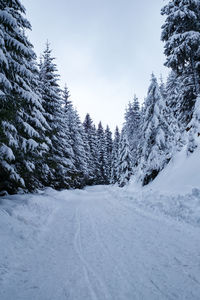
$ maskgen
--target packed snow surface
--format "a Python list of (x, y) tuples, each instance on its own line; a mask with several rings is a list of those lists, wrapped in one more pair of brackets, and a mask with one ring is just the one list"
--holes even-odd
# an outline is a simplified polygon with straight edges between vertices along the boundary
[[(6, 196), (0, 200), (0, 300), (56, 300), (60, 299), (79, 300), (91, 300), (162, 299), (199, 299), (200, 291), (200, 224), (196, 222), (188, 222), (169, 213), (164, 215), (162, 210), (157, 210), (146, 205), (145, 198), (148, 194), (138, 192), (134, 194), (127, 190), (114, 187), (98, 186), (82, 190), (56, 192), (50, 189), (41, 194), (31, 195)], [(200, 196), (197, 192), (194, 196), (200, 202)], [(150, 193), (149, 200), (154, 196)], [(159, 201), (164, 201), (164, 196)]]

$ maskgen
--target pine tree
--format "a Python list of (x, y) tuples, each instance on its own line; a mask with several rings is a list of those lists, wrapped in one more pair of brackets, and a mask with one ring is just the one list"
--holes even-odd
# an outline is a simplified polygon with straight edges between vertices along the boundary
[(169, 129), (167, 138), (167, 142), (169, 151), (169, 155), (168, 153), (169, 159), (173, 157), (174, 153), (181, 150), (185, 142), (184, 139), (184, 132), (185, 130), (184, 125), (181, 121), (180, 116), (180, 91), (182, 83), (180, 81), (179, 77), (178, 77), (176, 72), (172, 71), (171, 71), (167, 79), (166, 88), (166, 107), (165, 112), (164, 110), (166, 120), (169, 125)]
[(162, 15), (166, 15), (166, 20), (162, 28), (162, 39), (165, 43), (165, 54), (167, 58), (165, 65), (171, 68), (181, 77), (182, 87), (180, 91), (181, 96), (179, 100), (181, 102), (180, 106), (182, 114), (182, 121), (185, 125), (190, 121), (192, 114), (196, 98), (200, 91), (200, 83), (199, 79), (200, 71), (200, 53), (199, 49), (200, 43), (200, 2), (195, 0), (172, 0), (166, 5), (165, 5), (161, 12)]
[(59, 163), (59, 170), (57, 170), (57, 187), (60, 188), (69, 188), (73, 186), (73, 183), (72, 178), (75, 172), (74, 159), (74, 154), (71, 143), (70, 131), (68, 123), (68, 112), (66, 107), (70, 101), (69, 99), (70, 95), (67, 87), (65, 85), (65, 87), (62, 94), (62, 107), (60, 108), (59, 117), (60, 115), (59, 122), (59, 130), (58, 135), (59, 141), (58, 146), (59, 144), (59, 151), (57, 154), (58, 159)]
[(196, 101), (195, 107), (194, 110), (193, 117), (191, 121), (188, 126), (189, 126), (188, 139), (188, 145), (187, 149), (188, 153), (193, 153), (196, 148), (200, 146), (200, 96), (199, 96)]
[(141, 133), (140, 126), (141, 128), (141, 115), (139, 103), (138, 98), (134, 94), (134, 98), (132, 103), (129, 102), (129, 105), (125, 115), (125, 123), (127, 135), (130, 147), (132, 159), (132, 165), (135, 169), (137, 167), (139, 156), (138, 158), (139, 152), (139, 147), (138, 147), (140, 139)]
[[(39, 77), (38, 70), (36, 65), (36, 61), (32, 61), (30, 65), (33, 75), (33, 80), (29, 82), (32, 91), (36, 95), (39, 105), (30, 105), (30, 102), (26, 107), (24, 104), (24, 111), (23, 116), (28, 124), (28, 130), (18, 131), (24, 138), (22, 142), (22, 147), (25, 147), (27, 145), (24, 151), (20, 151), (21, 160), (23, 163), (21, 169), (21, 173), (24, 180), (26, 188), (30, 191), (38, 188), (42, 188), (43, 184), (41, 179), (41, 175), (43, 172), (43, 159), (44, 155), (48, 153), (48, 147), (45, 138), (46, 131), (48, 127), (47, 122), (45, 118), (45, 113), (42, 104), (41, 94), (39, 92)], [(33, 141), (32, 136), (30, 140), (30, 127), (37, 132)]]
[(118, 181), (118, 163), (119, 149), (120, 135), (118, 127), (116, 127), (115, 132), (113, 144), (111, 159), (111, 174), (110, 183), (113, 184), (117, 183)]
[(120, 187), (127, 185), (131, 177), (132, 173), (132, 169), (131, 156), (130, 148), (127, 135), (125, 128), (122, 129), (122, 131), (119, 146), (118, 165), (118, 183)]
[(167, 96), (166, 85), (163, 80), (162, 73), (160, 77), (160, 82), (159, 86), (160, 92), (163, 98), (166, 99)]
[[(86, 157), (87, 169), (87, 173), (88, 173), (86, 185), (92, 185), (94, 182), (94, 164), (92, 155), (90, 145), (90, 138), (88, 130), (86, 130), (87, 126), (85, 128), (84, 124), (85, 125), (83, 122), (83, 138), (84, 146)], [(90, 115), (86, 115), (86, 119), (87, 117), (88, 116), (88, 122), (89, 120), (89, 116)], [(86, 121), (87, 123), (87, 120), (85, 120)], [(92, 120), (91, 121), (92, 123)]]
[(98, 184), (105, 184), (109, 183), (108, 181), (107, 164), (107, 159), (106, 146), (105, 135), (103, 127), (101, 121), (98, 126), (97, 133), (98, 154), (98, 158), (100, 171), (100, 176), (98, 179)]
[(47, 42), (42, 61), (40, 63), (40, 90), (42, 97), (43, 102), (43, 106), (45, 110), (45, 114), (48, 124), (48, 128), (46, 132), (46, 141), (48, 145), (49, 149), (48, 153), (45, 157), (45, 163), (43, 167), (43, 172), (42, 176), (45, 185), (50, 185), (55, 188), (69, 188), (71, 183), (70, 173), (72, 173), (73, 167), (72, 149), (68, 138), (69, 136), (69, 130), (68, 125), (66, 119), (66, 115), (62, 106), (63, 101), (61, 95), (61, 90), (58, 83), (59, 76), (57, 73), (57, 68), (54, 59), (51, 55), (52, 50), (50, 49), (48, 41)]
[(107, 179), (109, 184), (111, 178), (111, 174), (112, 152), (113, 145), (112, 136), (112, 132), (110, 130), (109, 126), (107, 125), (105, 132), (106, 151), (107, 161), (107, 176), (108, 178)]
[(137, 178), (141, 178), (140, 177), (139, 173), (141, 172), (141, 164), (143, 152), (143, 148), (145, 143), (144, 138), (144, 131), (143, 133), (144, 128), (146, 105), (146, 99), (145, 97), (144, 101), (141, 106), (140, 113), (140, 119), (139, 134), (139, 138), (137, 148), (137, 158), (136, 165), (133, 164), (133, 168), (134, 176), (137, 176)]
[(45, 148), (45, 144), (42, 140), (42, 134), (47, 125), (44, 116), (39, 94), (36, 92), (37, 88), (36, 70), (34, 64), (36, 56), (25, 34), (26, 29), (31, 29), (31, 26), (24, 16), (25, 10), (19, 1), (1, 1), (0, 6), (0, 101), (0, 118), (1, 122), (0, 131), (0, 190), (6, 190), (10, 193), (15, 193), (19, 187), (26, 188), (31, 190), (37, 187), (35, 172), (35, 164), (42, 152), (42, 147)]
[(73, 153), (73, 157), (74, 169), (72, 179), (73, 182), (72, 187), (74, 188), (78, 188), (83, 187), (87, 182), (87, 185), (90, 180), (90, 177), (88, 161), (87, 154), (87, 148), (85, 144), (86, 140), (85, 139), (85, 134), (84, 129), (79, 117), (78, 113), (74, 108), (72, 102), (68, 99), (65, 104), (65, 109), (67, 117), (67, 122), (69, 129), (69, 137), (68, 139), (72, 148)]
[(87, 142), (89, 146), (89, 150), (87, 154), (88, 159), (89, 161), (88, 163), (91, 176), (90, 180), (90, 184), (94, 184), (97, 183), (98, 179), (100, 176), (99, 164), (98, 159), (98, 152), (97, 139), (97, 135), (95, 127), (91, 118), (89, 114), (87, 114), (83, 123), (83, 126), (86, 137)]
[(160, 92), (156, 77), (152, 74), (151, 82), (145, 104), (144, 118), (143, 131), (144, 136), (143, 140), (144, 142), (142, 155), (141, 166), (143, 174), (143, 184), (146, 184), (150, 181), (154, 179), (167, 162), (166, 155), (167, 150), (166, 137), (168, 133), (168, 125), (164, 115), (165, 106), (165, 102)]

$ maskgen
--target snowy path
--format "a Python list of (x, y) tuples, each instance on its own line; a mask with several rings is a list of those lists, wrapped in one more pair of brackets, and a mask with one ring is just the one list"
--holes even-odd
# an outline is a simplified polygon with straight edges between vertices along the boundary
[[(165, 217), (157, 217), (144, 210), (140, 210), (127, 200), (116, 197), (111, 188), (103, 187), (93, 187), (84, 191), (62, 192), (63, 200), (59, 200), (59, 207), (41, 232), (34, 237), (30, 236), (31, 243), (24, 243), (24, 247), (20, 248), (21, 253), (16, 254), (14, 248), (12, 253), (18, 260), (16, 265), (10, 268), (5, 277), (0, 278), (0, 300), (60, 300), (64, 299), (75, 300), (108, 300), (145, 299), (149, 300), (156, 299), (200, 299), (200, 230), (187, 224), (182, 224)], [(31, 230), (30, 235), (34, 234)]]

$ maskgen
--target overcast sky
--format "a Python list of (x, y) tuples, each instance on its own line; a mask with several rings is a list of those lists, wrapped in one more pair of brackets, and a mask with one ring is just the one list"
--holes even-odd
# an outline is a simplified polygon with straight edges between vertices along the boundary
[(163, 45), (160, 38), (163, 20), (160, 14), (160, 9), (165, 4), (163, 0), (79, 0), (21, 0), (27, 11), (27, 17), (32, 25), (32, 31), (29, 35), (38, 56), (43, 52), (47, 38), (49, 40), (61, 78), (61, 87), (66, 83), (70, 90), (71, 97), (80, 114), (82, 120), (88, 111), (96, 124), (102, 119), (103, 125), (109, 124), (112, 129), (117, 125), (121, 126), (126, 105), (136, 93), (141, 103), (146, 95), (151, 73), (154, 72), (159, 79), (161, 72), (165, 78), (168, 71), (164, 67)]

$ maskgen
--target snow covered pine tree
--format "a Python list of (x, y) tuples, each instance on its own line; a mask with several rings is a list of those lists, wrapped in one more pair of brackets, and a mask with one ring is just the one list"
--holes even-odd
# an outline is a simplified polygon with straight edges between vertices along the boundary
[(45, 51), (44, 52), (42, 60), (40, 63), (40, 90), (42, 97), (43, 102), (43, 106), (45, 110), (45, 114), (48, 124), (48, 128), (46, 131), (46, 141), (48, 145), (49, 150), (45, 158), (45, 163), (43, 167), (43, 172), (42, 177), (45, 185), (51, 186), (57, 188), (66, 188), (70, 186), (70, 181), (68, 171), (73, 168), (71, 147), (67, 138), (68, 133), (69, 135), (69, 130), (65, 121), (65, 117), (64, 110), (62, 106), (61, 90), (58, 84), (58, 79), (57, 68), (53, 61), (55, 60), (51, 55), (51, 50), (49, 47), (49, 43), (47, 42)]
[(109, 126), (107, 125), (105, 132), (106, 151), (107, 161), (107, 176), (108, 178), (107, 183), (109, 183), (111, 178), (111, 167), (112, 153), (113, 143), (112, 136), (112, 132), (110, 130)]
[(125, 123), (128, 140), (129, 142), (132, 159), (132, 165), (135, 169), (137, 167), (139, 158), (138, 147), (141, 134), (141, 115), (139, 103), (138, 99), (135, 94), (134, 97), (133, 102), (129, 102), (129, 104), (125, 114)]
[(89, 146), (89, 153), (88, 151), (87, 156), (89, 159), (89, 168), (91, 175), (90, 184), (97, 184), (98, 182), (98, 178), (100, 178), (100, 165), (98, 159), (98, 151), (97, 138), (97, 134), (96, 129), (91, 118), (89, 114), (87, 114), (83, 123), (83, 126), (86, 137), (87, 142)]
[(101, 121), (98, 126), (97, 132), (98, 154), (98, 159), (100, 166), (100, 177), (98, 181), (98, 184), (108, 184), (109, 182), (109, 178), (107, 164), (107, 155), (106, 146), (105, 133)]
[(117, 170), (118, 176), (118, 183), (120, 187), (127, 185), (131, 177), (132, 173), (132, 165), (130, 147), (126, 131), (126, 127), (125, 126), (122, 130), (120, 140), (119, 147), (118, 166), (118, 172)]
[(114, 137), (112, 152), (111, 159), (111, 174), (110, 183), (113, 184), (117, 183), (118, 181), (118, 161), (119, 151), (120, 135), (118, 127), (116, 127)]
[(40, 98), (34, 89), (37, 81), (35, 75), (34, 61), (36, 57), (31, 45), (25, 35), (26, 29), (31, 29), (31, 26), (24, 16), (25, 10), (22, 4), (18, 0), (8, 1), (5, 0), (0, 2), (0, 118), (1, 122), (0, 131), (0, 191), (5, 190), (10, 193), (16, 193), (19, 187), (26, 189), (27, 187), (31, 190), (37, 187), (37, 183), (34, 172), (36, 159), (41, 153), (41, 146), (43, 143), (41, 135), (46, 125)]
[(167, 58), (165, 65), (171, 68), (181, 79), (182, 85), (179, 92), (182, 97), (179, 97), (180, 105), (181, 121), (186, 127), (191, 118), (196, 99), (200, 91), (200, 53), (199, 49), (200, 45), (200, 1), (194, 0), (172, 0), (166, 5), (165, 5), (161, 11), (161, 15), (166, 15), (166, 19), (164, 24), (162, 27), (162, 39), (165, 43), (165, 50), (164, 52)]
[(168, 125), (164, 115), (165, 107), (165, 102), (161, 94), (157, 81), (156, 77), (152, 74), (151, 83), (149, 88), (147, 97), (145, 102), (144, 113), (144, 120), (143, 127), (142, 131), (144, 135), (143, 141), (144, 141), (142, 156), (140, 165), (142, 172), (142, 181), (144, 185), (147, 184), (156, 177), (160, 170), (162, 170), (164, 166), (167, 162), (166, 155), (167, 150), (166, 137), (168, 134)]
[(73, 158), (74, 170), (72, 176), (72, 185), (71, 187), (75, 188), (79, 188), (84, 186), (89, 181), (90, 175), (89, 167), (88, 162), (87, 156), (86, 154), (87, 148), (84, 143), (85, 141), (85, 135), (84, 128), (80, 120), (78, 113), (74, 108), (72, 102), (68, 99), (65, 103), (65, 113), (67, 117), (66, 121), (68, 125), (69, 131), (69, 137), (68, 139), (72, 148), (73, 155), (72, 160)]

